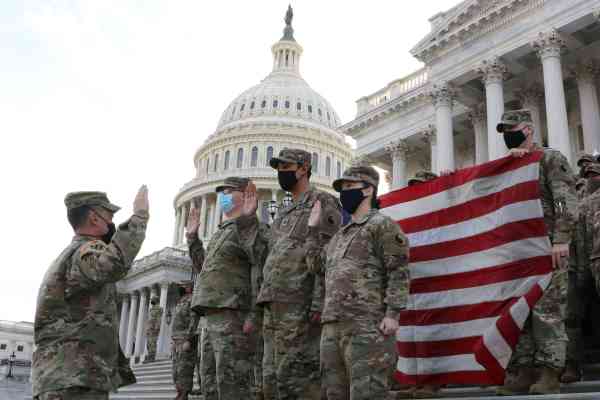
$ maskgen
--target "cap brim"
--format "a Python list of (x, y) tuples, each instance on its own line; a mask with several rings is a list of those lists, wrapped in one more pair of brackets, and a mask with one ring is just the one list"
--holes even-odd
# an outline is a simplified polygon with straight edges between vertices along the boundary
[(512, 124), (498, 123), (496, 129), (498, 133), (503, 133), (507, 130), (505, 129), (511, 129), (515, 127), (516, 125), (517, 124)]
[(270, 166), (274, 169), (277, 169), (280, 162), (281, 163), (287, 163), (298, 164), (298, 161), (286, 158), (279, 158), (273, 157), (269, 162)]
[(113, 213), (119, 212), (118, 211), (122, 208), (112, 203), (107, 203), (109, 204), (103, 204), (101, 207)]
[(333, 188), (338, 192), (341, 192), (342, 188), (342, 185), (344, 181), (349, 182), (364, 182), (362, 179), (349, 177), (341, 177), (343, 178), (336, 179), (332, 184)]
[(219, 185), (221, 186), (217, 186), (215, 190), (216, 193), (220, 192), (226, 189), (231, 188), (235, 189), (238, 188), (232, 185)]

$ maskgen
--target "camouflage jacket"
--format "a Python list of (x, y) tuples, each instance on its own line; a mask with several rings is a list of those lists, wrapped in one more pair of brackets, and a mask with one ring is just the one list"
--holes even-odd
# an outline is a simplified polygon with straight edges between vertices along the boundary
[(584, 198), (581, 203), (579, 213), (579, 222), (577, 230), (583, 238), (582, 245), (578, 248), (584, 253), (582, 257), (586, 265), (596, 260), (600, 259), (600, 190), (596, 190)]
[(157, 335), (160, 330), (161, 320), (163, 313), (162, 308), (158, 305), (154, 305), (150, 307), (148, 319), (146, 323), (146, 335), (153, 335), (151, 334)]
[(192, 265), (193, 273), (197, 276), (200, 272), (205, 259), (205, 253), (202, 241), (198, 237), (197, 233), (195, 234), (186, 234), (187, 241), (189, 254), (192, 261)]
[(135, 378), (120, 348), (119, 341), (119, 319), (117, 314), (116, 291), (115, 283), (126, 275), (144, 240), (148, 213), (133, 216), (120, 226), (109, 244), (88, 236), (75, 236), (70, 245), (60, 254), (47, 271), (39, 290), (34, 327), (34, 339), (36, 347), (32, 361), (33, 397), (48, 391), (54, 391), (76, 386), (89, 388), (101, 391), (112, 391), (122, 386), (135, 383)]
[[(250, 312), (250, 318), (256, 317), (256, 301), (262, 278), (262, 269), (267, 246), (261, 242), (262, 235), (258, 235), (256, 231), (265, 229), (265, 224), (259, 224), (256, 216), (239, 218), (223, 222), (212, 236), (207, 248), (206, 257), (201, 266), (194, 266), (201, 271), (196, 278), (192, 303), (193, 309), (202, 315), (203, 309), (221, 308), (238, 309)], [(193, 247), (198, 245), (193, 240), (190, 244), (190, 253)]]
[(192, 340), (197, 334), (197, 328), (199, 321), (199, 315), (191, 309), (191, 305), (192, 295), (184, 295), (178, 302), (175, 309), (172, 332), (172, 338), (175, 342), (188, 340)]
[(311, 189), (302, 195), (300, 199), (288, 207), (280, 211), (273, 223), (268, 241), (268, 253), (263, 271), (264, 279), (258, 298), (259, 303), (279, 302), (283, 303), (310, 304), (315, 284), (314, 274), (309, 270), (307, 263), (307, 253), (309, 246), (306, 240), (309, 234), (308, 221), (315, 200), (320, 200), (322, 209), (322, 220), (317, 230), (321, 247), (325, 245), (340, 227), (341, 219), (341, 208), (337, 199), (333, 196), (315, 189)]
[(311, 247), (308, 258), (310, 267), (324, 279), (325, 294), (316, 292), (313, 304), (320, 303), (319, 298), (324, 298), (324, 305), (321, 318), (321, 322), (361, 320), (380, 320), (385, 316), (398, 320), (400, 311), (406, 306), (409, 280), (408, 265), (409, 246), (408, 240), (397, 223), (390, 218), (381, 214), (378, 210), (372, 209), (368, 214), (359, 220), (351, 222), (340, 229), (325, 248), (321, 249), (317, 236), (311, 231), (308, 242)]
[(561, 244), (570, 243), (577, 218), (577, 198), (574, 187), (575, 183), (575, 177), (567, 160), (560, 152), (549, 148), (543, 148), (543, 156), (540, 162), (540, 173), (539, 178), (541, 193), (541, 199), (545, 222), (548, 229), (549, 236), (553, 244)]

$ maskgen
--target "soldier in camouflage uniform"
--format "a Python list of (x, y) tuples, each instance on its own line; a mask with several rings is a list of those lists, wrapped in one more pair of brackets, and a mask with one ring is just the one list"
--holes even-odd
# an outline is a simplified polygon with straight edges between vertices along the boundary
[[(582, 324), (587, 303), (590, 279), (588, 264), (583, 247), (585, 226), (577, 224), (570, 244), (568, 292), (567, 299), (567, 316), (565, 322), (566, 329), (569, 340), (567, 346), (566, 367), (561, 377), (561, 382), (568, 383), (579, 381), (581, 377), (580, 365), (583, 358), (583, 339)], [(576, 163), (580, 169), (578, 179), (575, 187), (578, 200), (580, 203), (586, 195), (587, 181), (584, 177), (585, 166), (596, 163), (595, 158), (589, 154), (583, 154)]]
[[(323, 326), (320, 349), (320, 358), (323, 388), (329, 400), (353, 400), (384, 399), (389, 389), (389, 371), (395, 359), (394, 343), (400, 312), (406, 305), (408, 293), (408, 240), (396, 222), (379, 212), (376, 198), (379, 176), (376, 170), (369, 166), (355, 166), (346, 170), (341, 178), (333, 182), (334, 189), (339, 192), (342, 206), (352, 217), (351, 221), (336, 233), (326, 247), (322, 247), (318, 226), (321, 220), (321, 204), (316, 201), (309, 220), (308, 253), (309, 266), (324, 279), (324, 306), (321, 318)], [(323, 293), (315, 295), (323, 298)]]
[[(258, 311), (256, 302), (262, 274), (261, 252), (266, 251), (266, 246), (261, 244), (262, 236), (258, 235), (259, 226), (256, 215), (243, 216), (244, 191), (250, 182), (248, 178), (228, 177), (216, 190), (224, 219), (212, 237), (207, 249), (206, 258), (197, 277), (191, 307), (197, 312), (205, 315), (208, 352), (212, 352), (203, 362), (202, 368), (207, 370), (215, 365), (218, 399), (225, 400), (249, 399), (252, 393), (253, 367), (251, 359), (252, 353), (250, 335), (255, 332)], [(190, 218), (194, 221), (199, 221), (199, 213), (192, 213)], [(208, 395), (205, 390), (205, 400), (211, 400)]]
[[(577, 217), (577, 200), (575, 192), (575, 178), (565, 156), (553, 149), (537, 147), (533, 142), (534, 128), (529, 110), (517, 110), (504, 113), (497, 127), (498, 132), (502, 132), (510, 155), (514, 157), (521, 157), (534, 151), (543, 151), (539, 171), (539, 183), (542, 207), (550, 241), (552, 245), (552, 262), (554, 269), (551, 281), (543, 296), (534, 307), (526, 323), (508, 368), (509, 375), (504, 385), (498, 389), (498, 394), (503, 395), (526, 392), (533, 394), (560, 393), (559, 375), (565, 365), (567, 339), (564, 322), (566, 309), (568, 280), (567, 269), (569, 253), (569, 246)], [(536, 379), (536, 367), (540, 369), (539, 378)]]
[[(264, 306), (263, 333), (264, 337), (263, 390), (266, 399), (292, 400), (301, 399), (320, 399), (319, 353), (318, 342), (320, 335), (319, 325), (321, 304), (313, 301), (313, 291), (318, 290), (319, 282), (315, 282), (315, 274), (309, 270), (306, 258), (307, 251), (308, 219), (315, 201), (320, 201), (323, 217), (318, 229), (321, 242), (324, 246), (339, 228), (341, 221), (341, 211), (338, 200), (331, 195), (311, 188), (309, 181), (311, 170), (311, 154), (301, 149), (283, 149), (276, 158), (270, 159), (270, 165), (278, 171), (279, 184), (283, 190), (291, 192), (294, 202), (289, 206), (280, 210), (272, 225), (270, 238), (267, 242), (269, 251), (265, 262), (263, 281), (257, 302)], [(253, 215), (257, 208), (256, 188), (247, 191), (243, 215)], [(276, 382), (276, 388), (269, 387), (274, 375)]]
[(198, 343), (197, 330), (199, 319), (199, 315), (191, 309), (192, 289), (193, 285), (190, 281), (181, 283), (179, 288), (180, 298), (177, 304), (174, 317), (172, 338), (173, 342), (172, 353), (172, 372), (177, 394), (175, 400), (187, 400), (189, 395), (193, 388), (193, 383), (194, 369), (196, 365), (197, 347)]
[(157, 346), (157, 342), (160, 331), (160, 327), (163, 311), (159, 304), (159, 297), (155, 296), (150, 299), (151, 305), (147, 322), (146, 321), (147, 349), (147, 354), (144, 363), (151, 362), (155, 360)]
[(34, 327), (35, 350), (32, 361), (33, 398), (39, 400), (108, 400), (108, 392), (115, 391), (120, 387), (135, 383), (135, 378), (120, 348), (119, 342), (116, 282), (125, 277), (141, 247), (145, 237), (146, 227), (149, 216), (147, 188), (143, 186), (135, 198), (133, 215), (116, 230), (111, 218), (120, 208), (110, 203), (104, 192), (81, 192), (69, 193), (65, 198), (68, 219), (75, 232), (73, 240), (55, 260), (47, 271), (39, 290)]

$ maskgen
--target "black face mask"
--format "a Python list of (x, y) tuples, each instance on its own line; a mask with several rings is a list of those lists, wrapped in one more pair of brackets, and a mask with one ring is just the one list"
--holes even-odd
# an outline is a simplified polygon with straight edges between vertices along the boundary
[(285, 191), (290, 191), (294, 188), (298, 181), (298, 179), (296, 176), (296, 171), (278, 171), (278, 180), (281, 188)]
[(113, 224), (112, 222), (107, 224), (108, 230), (101, 238), (101, 240), (107, 244), (109, 244), (112, 238), (116, 232), (116, 228), (114, 222)]
[(510, 149), (517, 148), (526, 140), (526, 136), (524, 132), (522, 131), (514, 131), (510, 132), (505, 132), (503, 136), (507, 148)]
[(363, 201), (365, 196), (362, 192), (363, 188), (358, 188), (356, 189), (342, 190), (340, 196), (340, 201), (344, 210), (350, 214), (353, 214)]

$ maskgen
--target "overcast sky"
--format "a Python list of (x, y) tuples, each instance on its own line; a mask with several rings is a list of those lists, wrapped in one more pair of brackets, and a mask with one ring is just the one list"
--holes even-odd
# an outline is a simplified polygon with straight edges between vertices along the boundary
[[(172, 201), (179, 188), (194, 176), (192, 154), (214, 130), (224, 108), (241, 92), (267, 76), (272, 65), (270, 46), (281, 37), (288, 1), (106, 0), (3, 0), (0, 10), (0, 120), (1, 138), (0, 167), (3, 189), (0, 196), (1, 250), (0, 319), (33, 321), (38, 288), (48, 266), (73, 237), (67, 221), (63, 200), (65, 193), (77, 190), (103, 190), (124, 209), (115, 217), (116, 223), (129, 217), (137, 188), (145, 182), (150, 190), (151, 218), (141, 256), (171, 245), (174, 220)], [(422, 66), (408, 52), (430, 29), (428, 18), (455, 5), (459, 0), (381, 1), (297, 0), (293, 1), (295, 38), (305, 48), (300, 70), (305, 80), (333, 104), (345, 124), (355, 116), (355, 100)]]

